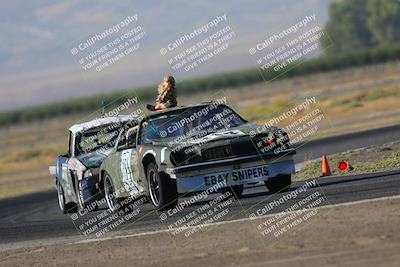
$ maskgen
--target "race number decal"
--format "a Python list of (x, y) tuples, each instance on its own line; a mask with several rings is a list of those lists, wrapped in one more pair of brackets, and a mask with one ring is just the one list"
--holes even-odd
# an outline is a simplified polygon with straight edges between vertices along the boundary
[(126, 150), (122, 151), (121, 156), (121, 165), (122, 181), (125, 189), (130, 195), (134, 195), (140, 193), (138, 192), (143, 192), (143, 188), (139, 185), (138, 185), (134, 179), (134, 174), (132, 169), (131, 160), (133, 156), (136, 156), (136, 151), (132, 150), (134, 149), (128, 149), (130, 150)]
[(224, 137), (228, 137), (241, 136), (245, 135), (242, 131), (238, 130), (230, 130), (226, 131), (222, 131), (214, 133), (209, 136), (212, 136), (213, 138)]
[(238, 130), (230, 130), (226, 131), (222, 131), (213, 133), (203, 137), (195, 140), (190, 143), (194, 144), (198, 144), (203, 143), (216, 139), (230, 138), (233, 137), (243, 136), (245, 135), (242, 131)]

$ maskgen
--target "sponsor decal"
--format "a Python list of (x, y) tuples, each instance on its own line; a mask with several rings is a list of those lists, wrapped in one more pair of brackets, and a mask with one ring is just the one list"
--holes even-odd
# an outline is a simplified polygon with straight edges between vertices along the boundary
[(228, 185), (232, 183), (239, 183), (242, 181), (256, 180), (256, 179), (268, 177), (269, 174), (267, 166), (258, 166), (244, 169), (234, 170), (226, 172), (215, 174), (206, 175), (204, 178), (205, 185), (213, 185), (219, 183), (224, 183)]
[(121, 156), (121, 166), (122, 180), (125, 190), (131, 195), (135, 195), (139, 193), (139, 192), (143, 192), (143, 188), (135, 181), (133, 173), (132, 165), (131, 161), (132, 157), (136, 156), (136, 151), (132, 149), (130, 149), (122, 151)]

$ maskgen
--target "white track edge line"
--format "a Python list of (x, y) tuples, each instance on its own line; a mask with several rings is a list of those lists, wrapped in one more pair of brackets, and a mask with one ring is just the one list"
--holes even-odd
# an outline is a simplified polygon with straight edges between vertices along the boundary
[[(86, 243), (99, 242), (109, 240), (136, 237), (151, 235), (170, 232), (176, 230), (176, 227), (171, 229), (165, 229), (133, 234), (121, 235), (96, 239), (92, 239), (82, 240), (75, 242), (69, 244), (79, 244)], [(400, 199), (400, 195), (395, 195), (397, 196), (382, 197), (355, 201), (335, 204), (327, 205), (322, 206), (308, 209), (305, 210), (309, 211), (323, 209), (339, 207), (345, 206), (349, 206), (366, 203), (381, 201), (385, 200)], [(201, 225), (202, 228), (211, 226), (227, 224), (239, 222), (251, 221), (270, 217), (285, 213), (286, 214), (292, 214), (303, 210), (296, 210), (288, 212), (282, 212), (264, 215), (262, 216), (258, 216), (252, 219), (248, 218), (244, 218), (226, 221), (212, 223), (206, 224)], [(193, 229), (199, 226), (191, 226), (186, 229)]]

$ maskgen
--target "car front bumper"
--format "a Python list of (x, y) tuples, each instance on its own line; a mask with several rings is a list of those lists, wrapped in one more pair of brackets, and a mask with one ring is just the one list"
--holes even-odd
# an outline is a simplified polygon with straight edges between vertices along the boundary
[(195, 164), (174, 168), (167, 168), (166, 171), (173, 179), (176, 179), (178, 193), (182, 193), (204, 191), (214, 187), (226, 187), (234, 185), (239, 185), (259, 182), (269, 180), (267, 179), (281, 175), (289, 175), (295, 172), (295, 167), (292, 155), (296, 152), (292, 150), (279, 156), (263, 155), (251, 156), (213, 162), (205, 164)]

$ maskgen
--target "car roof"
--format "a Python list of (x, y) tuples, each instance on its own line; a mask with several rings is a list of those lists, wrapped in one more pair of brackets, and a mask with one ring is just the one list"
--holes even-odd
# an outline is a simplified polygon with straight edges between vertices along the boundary
[(78, 124), (76, 124), (70, 127), (69, 130), (70, 131), (74, 134), (91, 129), (99, 127), (105, 125), (107, 125), (115, 123), (121, 123), (139, 119), (139, 115), (120, 115), (116, 116), (101, 118), (97, 118), (93, 120), (86, 122)]
[(226, 106), (225, 105), (224, 103), (212, 102), (206, 102), (202, 103), (193, 105), (185, 106), (180, 106), (169, 108), (164, 109), (155, 111), (147, 112), (146, 115), (149, 118), (153, 118), (157, 117), (161, 115), (166, 115), (170, 113), (175, 113), (178, 111), (184, 111), (192, 108), (209, 106), (210, 105), (215, 104), (222, 105)]
[[(139, 115), (134, 115), (121, 115), (109, 117), (101, 118), (93, 119), (95, 120), (73, 125), (68, 129), (74, 134), (94, 128), (104, 125), (121, 122), (126, 122), (134, 120), (138, 120), (139, 121), (143, 119), (143, 117)], [(145, 114), (147, 118), (153, 118), (157, 117), (161, 115), (165, 115), (170, 113), (174, 113), (178, 111), (182, 111), (197, 107), (203, 107), (208, 106), (213, 104), (224, 105), (224, 103), (216, 102), (206, 102), (187, 106), (181, 106), (169, 108), (164, 109), (155, 111), (150, 111)]]

